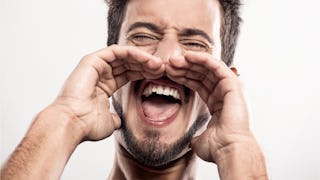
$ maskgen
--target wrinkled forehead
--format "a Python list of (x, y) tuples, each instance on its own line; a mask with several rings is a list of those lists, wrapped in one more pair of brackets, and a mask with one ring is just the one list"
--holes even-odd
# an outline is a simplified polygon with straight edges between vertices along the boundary
[(123, 22), (123, 28), (128, 28), (129, 25), (139, 21), (144, 22), (150, 22), (162, 27), (165, 28), (171, 27), (179, 29), (186, 28), (197, 28), (203, 30), (215, 39), (215, 36), (219, 37), (220, 33), (221, 19), (221, 10), (220, 3), (216, 0), (129, 0), (126, 10), (126, 15)]

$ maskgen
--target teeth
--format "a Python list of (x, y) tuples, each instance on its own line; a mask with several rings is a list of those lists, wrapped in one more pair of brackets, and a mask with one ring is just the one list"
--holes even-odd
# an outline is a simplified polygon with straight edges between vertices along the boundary
[(165, 88), (163, 93), (165, 94), (163, 95), (169, 96), (170, 94), (170, 89), (171, 88), (167, 87)]
[(147, 97), (151, 95), (153, 93), (155, 93), (159, 95), (171, 96), (176, 99), (180, 100), (180, 95), (177, 89), (168, 87), (167, 86), (153, 85), (152, 86), (151, 84), (147, 86), (144, 90), (143, 95)]

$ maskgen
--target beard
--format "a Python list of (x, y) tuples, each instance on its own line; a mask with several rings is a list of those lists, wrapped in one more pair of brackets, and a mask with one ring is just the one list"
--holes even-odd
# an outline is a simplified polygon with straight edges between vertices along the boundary
[(195, 133), (207, 122), (209, 118), (209, 114), (207, 113), (198, 116), (195, 121), (185, 134), (176, 141), (170, 144), (163, 142), (159, 141), (160, 137), (160, 132), (156, 129), (152, 129), (145, 132), (147, 137), (141, 140), (137, 139), (131, 130), (127, 125), (126, 121), (123, 115), (123, 109), (121, 105), (113, 97), (112, 102), (115, 110), (121, 120), (121, 125), (120, 132), (125, 144), (127, 148), (126, 149), (137, 162), (144, 166), (158, 168), (168, 165), (172, 161), (176, 160), (186, 147), (188, 147)]

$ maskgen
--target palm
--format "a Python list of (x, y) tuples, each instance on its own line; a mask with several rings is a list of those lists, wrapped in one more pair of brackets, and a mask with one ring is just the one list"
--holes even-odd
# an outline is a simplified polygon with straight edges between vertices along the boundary
[(239, 137), (246, 135), (249, 129), (247, 128), (249, 127), (247, 119), (248, 119), (248, 114), (246, 106), (236, 93), (231, 92), (226, 94), (223, 102), (219, 102), (213, 106), (218, 108), (214, 109), (213, 113), (208, 125), (207, 129), (199, 136), (194, 139), (192, 143), (193, 148), (197, 155), (201, 158), (206, 161), (215, 162), (217, 157), (214, 156), (218, 151), (229, 144), (236, 142)]
[(221, 61), (214, 59), (213, 56), (207, 53), (187, 52), (184, 57), (175, 57), (170, 60), (170, 64), (166, 70), (171, 79), (190, 88), (198, 93), (207, 106), (212, 116), (207, 128), (201, 135), (193, 139), (192, 143), (191, 143), (193, 151), (204, 160), (209, 161), (215, 161), (214, 154), (220, 149), (229, 143), (233, 143), (239, 136), (248, 132), (248, 115), (240, 81), (234, 73)]
[(120, 127), (120, 119), (114, 114), (110, 112), (110, 108), (109, 97), (118, 89), (129, 81), (145, 78), (155, 78), (162, 75), (164, 69), (162, 66), (162, 62), (160, 62), (154, 57), (139, 50), (127, 47), (113, 46), (84, 57), (75, 70), (71, 74), (56, 101), (59, 104), (71, 109), (71, 110), (80, 121), (86, 134), (85, 140), (99, 140), (109, 136), (115, 129)]

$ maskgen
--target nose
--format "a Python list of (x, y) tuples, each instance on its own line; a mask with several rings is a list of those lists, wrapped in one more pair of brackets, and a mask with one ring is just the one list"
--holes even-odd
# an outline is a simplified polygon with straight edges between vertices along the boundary
[(161, 58), (164, 62), (164, 63), (168, 63), (170, 57), (176, 56), (183, 55), (183, 50), (181, 46), (177, 40), (173, 38), (171, 39), (164, 39), (159, 42), (156, 50), (154, 53), (154, 55)]

